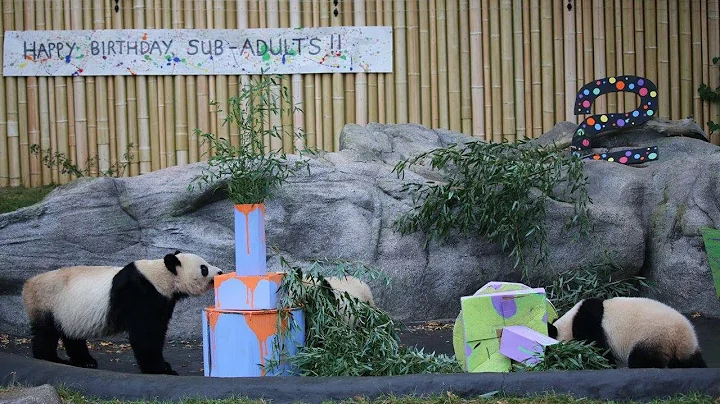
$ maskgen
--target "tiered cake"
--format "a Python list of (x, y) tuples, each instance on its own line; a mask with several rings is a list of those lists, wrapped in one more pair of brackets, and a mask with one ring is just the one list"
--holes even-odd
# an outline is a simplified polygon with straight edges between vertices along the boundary
[[(277, 292), (284, 273), (267, 273), (267, 267), (263, 204), (235, 205), (235, 242), (236, 272), (215, 276), (215, 305), (203, 310), (202, 316), (204, 359), (204, 375), (212, 377), (246, 377), (278, 375), (287, 375), (292, 371), (286, 363), (267, 372), (264, 366), (268, 359), (278, 360), (275, 341), (278, 337), (278, 299)], [(289, 335), (291, 341), (283, 341), (288, 355), (296, 353), (296, 347), (304, 343), (304, 317), (302, 309), (297, 308), (290, 310), (296, 326)]]

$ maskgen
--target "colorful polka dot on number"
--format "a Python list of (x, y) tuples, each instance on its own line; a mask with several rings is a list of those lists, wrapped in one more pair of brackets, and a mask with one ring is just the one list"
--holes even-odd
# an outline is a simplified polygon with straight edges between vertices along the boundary
[(648, 159), (653, 160), (657, 158), (657, 153), (653, 153), (655, 152), (648, 154)]
[(628, 162), (628, 158), (624, 156), (620, 158), (619, 158), (618, 162), (622, 164), (626, 164)]
[(610, 77), (608, 80), (608, 81), (610, 84), (614, 84), (616, 82), (616, 78), (614, 77)]
[(590, 142), (588, 138), (582, 140), (582, 144), (585, 148), (586, 147), (590, 146)]
[(637, 83), (639, 86), (643, 86), (644, 85), (644, 81), (643, 79), (639, 79)]
[(640, 96), (645, 96), (649, 93), (648, 92), (647, 88), (643, 88), (645, 87), (641, 88), (638, 92)]
[(617, 89), (622, 91), (625, 87), (625, 83), (623, 81), (619, 81), (616, 83), (616, 87)]
[(625, 125), (625, 121), (622, 119), (618, 119), (617, 122), (616, 122), (619, 127), (623, 127)]
[(590, 93), (591, 92), (587, 89), (586, 88), (583, 92), (584, 95), (589, 95)]
[(588, 108), (590, 107), (590, 102), (587, 100), (586, 100), (582, 103), (583, 107)]
[(639, 111), (636, 110), (632, 112), (632, 116), (634, 117), (638, 117), (640, 115)]
[(608, 119), (607, 115), (603, 115), (600, 117), (600, 121), (604, 123), (608, 121)]
[(632, 155), (632, 152), (628, 150), (629, 151), (626, 151), (625, 155), (629, 157), (630, 156)]
[(632, 157), (637, 160), (638, 158), (639, 160), (641, 156), (640, 155), (640, 154), (636, 154)]
[(647, 112), (646, 112), (648, 116), (652, 116), (654, 114), (653, 110), (647, 110)]
[(587, 124), (592, 126), (593, 125), (596, 123), (595, 119), (592, 117), (591, 117), (587, 119)]
[(593, 91), (593, 94), (597, 96), (598, 95), (600, 94), (600, 90), (599, 88), (595, 88)]

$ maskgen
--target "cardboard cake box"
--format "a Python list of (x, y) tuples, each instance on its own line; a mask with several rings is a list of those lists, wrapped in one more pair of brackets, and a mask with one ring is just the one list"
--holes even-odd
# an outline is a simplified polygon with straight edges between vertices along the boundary
[(236, 272), (232, 272), (227, 274), (219, 275), (214, 278), (215, 300), (215, 309), (228, 310), (262, 310), (277, 309), (278, 297), (277, 292), (285, 273), (279, 272), (270, 272), (263, 275), (241, 275)]
[[(207, 307), (202, 314), (204, 376), (213, 377), (248, 377), (292, 375), (294, 371), (288, 364), (283, 364), (270, 373), (263, 367), (270, 358), (278, 360), (279, 354), (275, 343), (278, 337), (278, 313), (276, 309), (266, 310), (230, 311)], [(285, 344), (286, 355), (295, 355), (298, 347), (304, 345), (305, 331), (304, 313), (300, 308), (290, 310), (292, 321), (288, 318), (281, 324), (286, 331), (289, 327), (288, 339), (277, 341)]]

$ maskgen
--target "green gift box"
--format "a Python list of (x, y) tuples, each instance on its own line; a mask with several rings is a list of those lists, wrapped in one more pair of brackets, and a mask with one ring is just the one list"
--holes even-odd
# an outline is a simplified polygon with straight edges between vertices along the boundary
[[(500, 339), (504, 326), (522, 325), (541, 333), (547, 336), (547, 323), (550, 311), (555, 318), (554, 310), (549, 310), (544, 288), (502, 288), (503, 283), (495, 282), (490, 284), (491, 288), (496, 290), (505, 289), (494, 293), (478, 294), (461, 298), (461, 315), (463, 327), (464, 367), (469, 372), (508, 372), (511, 368), (511, 360), (500, 353)], [(481, 288), (482, 292), (490, 292)]]

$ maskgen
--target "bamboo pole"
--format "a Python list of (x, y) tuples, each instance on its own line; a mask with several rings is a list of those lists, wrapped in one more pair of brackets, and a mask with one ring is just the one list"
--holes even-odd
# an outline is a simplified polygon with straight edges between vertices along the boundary
[[(168, 167), (177, 165), (176, 117), (175, 110), (176, 106), (174, 100), (174, 76), (163, 76), (162, 94), (157, 95), (163, 98), (164, 110), (164, 127), (165, 147), (166, 163)], [(162, 0), (162, 26), (165, 28), (171, 28), (175, 26), (173, 19), (174, 14), (171, 0)], [(208, 0), (206, 10), (207, 13), (212, 13), (212, 7)], [(211, 133), (218, 134), (217, 130)], [(209, 109), (209, 102), (207, 106)]]
[(485, 141), (484, 88), (483, 65), (483, 55), (482, 8), (479, 0), (473, 0), (470, 4), (469, 10), (470, 16), (469, 20), (471, 61), (470, 65), (472, 101), (472, 135), (478, 138)]
[[(460, 59), (460, 85), (461, 111), (460, 116), (462, 133), (468, 135), (472, 135), (472, 104), (470, 71), (473, 67), (469, 64), (471, 59), (470, 50), (469, 7), (468, 0), (460, 0), (459, 5), (459, 13)], [(522, 55), (522, 31), (520, 31), (520, 51)], [(522, 24), (522, 16), (520, 18)]]
[[(395, 91), (396, 72), (385, 74), (385, 120), (386, 123), (397, 123), (395, 106), (396, 102)], [(393, 21), (393, 0), (383, 0), (382, 8), (383, 14), (383, 25), (396, 27)], [(395, 56), (398, 52), (398, 49), (394, 49)], [(394, 27), (394, 36), (398, 34)]]
[[(311, 74), (307, 74), (302, 78), (304, 86), (303, 97), (303, 106), (305, 125), (306, 146), (310, 149), (314, 149), (317, 145), (316, 114), (315, 100), (314, 99), (316, 89), (315, 80), (317, 75)], [(313, 15), (312, 4), (309, 0), (302, 2), (302, 25), (306, 27), (310, 27), (314, 26), (313, 21)]]
[[(34, 77), (27, 77), (27, 100), (28, 104), (27, 117), (27, 134), (29, 144), (24, 147), (21, 144), (21, 151), (29, 150), (30, 145), (41, 145), (39, 121), (40, 121), (38, 106), (38, 78)], [(30, 177), (29, 185), (34, 188), (43, 184), (40, 156), (26, 154), (29, 161), (29, 179)], [(36, 16), (35, 2), (32, 1), (25, 4), (24, 15), (24, 28), (28, 30), (33, 30), (37, 29), (35, 20)], [(42, 9), (37, 14), (43, 14)]]
[[(147, 91), (147, 77), (138, 75), (135, 79), (135, 89), (137, 97), (137, 133), (138, 144), (137, 148), (139, 156), (139, 174), (145, 174), (152, 171), (151, 162), (151, 150), (149, 112), (149, 105)], [(145, 28), (145, 16), (144, 12), (146, 7), (145, 0), (134, 0), (133, 14), (134, 24), (136, 29)]]
[[(294, 124), (294, 118), (297, 113), (286, 113), (281, 116), (283, 133), (283, 150), (288, 153), (293, 153), (295, 149), (296, 140), (293, 135), (295, 133)], [(289, 2), (285, 0), (281, 0), (279, 4), (280, 27), (286, 28), (290, 27), (290, 21)], [(290, 75), (283, 75), (281, 79), (282, 87), (288, 89), (286, 94), (290, 98), (287, 100), (283, 99), (283, 102), (286, 102), (294, 104), (296, 100), (292, 81)], [(302, 83), (300, 80), (299, 91), (302, 91)], [(302, 93), (298, 94), (299, 100), (302, 100)], [(300, 18), (299, 14), (296, 18)]]
[[(43, 153), (41, 151), (51, 147), (50, 132), (49, 93), (47, 76), (38, 78), (39, 130), (39, 143), (41, 154), (35, 157), (39, 162)], [(37, 1), (37, 6), (35, 16), (35, 29), (42, 31), (51, 28), (47, 25), (45, 1)], [(42, 181), (40, 185), (48, 185), (53, 182), (52, 175), (52, 171), (45, 165), (41, 163), (40, 172)], [(0, 173), (0, 187), (2, 182), (2, 176)], [(2, 44), (0, 44), (0, 55), (2, 52)], [(0, 145), (3, 141), (2, 136), (0, 136)], [(4, 163), (0, 162), (0, 168)], [(3, 157), (0, 152), (0, 159)], [(3, 98), (0, 98), (0, 102), (2, 102)], [(1, 115), (5, 111), (0, 111)]]
[(672, 119), (682, 119), (681, 112), (683, 108), (684, 101), (683, 93), (681, 88), (682, 84), (682, 77), (684, 74), (679, 71), (680, 67), (679, 46), (681, 46), (681, 41), (679, 35), (679, 25), (678, 0), (669, 0), (668, 5), (669, 41), (670, 71), (670, 84), (671, 82), (670, 93), (671, 105), (669, 105), (669, 112)]
[[(112, 77), (107, 77), (108, 105), (108, 130), (109, 156), (109, 164), (116, 164), (118, 161), (117, 148), (118, 119), (116, 116), (116, 110), (115, 106), (116, 102), (116, 78)], [(110, 6), (104, 8), (104, 28), (112, 28), (115, 26), (114, 21), (114, 15), (120, 13), (115, 13), (112, 7)], [(52, 118), (53, 110), (51, 107), (50, 112)], [(51, 139), (52, 137), (52, 129), (53, 127), (51, 123)], [(51, 122), (55, 122), (54, 121), (51, 117)], [(51, 86), (49, 90), (53, 90)], [(50, 99), (52, 103), (53, 98)]]
[[(626, 74), (637, 73), (635, 42), (633, 38), (635, 34), (633, 11), (633, 2), (623, 1), (621, 10), (622, 16), (623, 58), (623, 70), (619, 73)], [(631, 93), (626, 92), (620, 93), (624, 98), (625, 111), (629, 111), (637, 108), (636, 96)]]
[[(267, 8), (266, 12), (267, 22), (267, 28), (279, 28), (279, 7), (278, 0), (269, 0), (266, 2)], [(281, 150), (283, 147), (283, 139), (269, 138), (271, 150)], [(281, 117), (277, 114), (271, 114), (270, 119), (270, 125), (274, 128), (280, 128), (282, 125)], [(272, 86), (272, 97), (279, 98), (280, 94), (280, 90), (279, 86)]]
[[(227, 2), (225, 9), (225, 13), (226, 29), (238, 30), (240, 14), (245, 14), (245, 18), (247, 23), (246, 11), (247, 6), (244, 0), (232, 0)], [(246, 75), (228, 75), (228, 103), (230, 98), (239, 95), (242, 81), (242, 77), (246, 77)], [(228, 122), (229, 128), (229, 136), (231, 140), (231, 144), (239, 145), (240, 141), (240, 130), (238, 126)], [(231, 53), (236, 58), (242, 55), (238, 49), (229, 49), (225, 52)], [(188, 125), (188, 148), (190, 148), (189, 139), (192, 135), (193, 128)], [(190, 76), (185, 77), (187, 83)], [(242, 11), (237, 10), (242, 7)], [(187, 18), (187, 12), (184, 17)], [(191, 96), (189, 93), (187, 97)]]
[(684, 49), (682, 57), (679, 57), (680, 81), (680, 118), (686, 118), (693, 114), (693, 95), (692, 93), (696, 91), (693, 87), (692, 70), (693, 66), (692, 62), (693, 58), (692, 53), (693, 49), (691, 29), (691, 19), (690, 1), (679, 1), (679, 43), (680, 49)]
[[(365, 72), (359, 69), (355, 79), (355, 122), (360, 125), (366, 125), (368, 122), (368, 78)], [(365, 0), (354, 0), (354, 25), (358, 26), (362, 26), (366, 25), (365, 16)]]
[[(84, 78), (86, 95), (85, 93), (84, 100), (86, 106), (87, 120), (87, 143), (88, 147), (87, 152), (92, 164), (88, 167), (90, 171), (90, 176), (98, 176), (99, 164), (97, 137), (97, 122), (96, 83), (97, 77), (93, 76), (88, 76)], [(93, 26), (92, 0), (82, 0), (82, 27), (86, 30), (91, 30)]]
[[(86, 91), (85, 78), (77, 75), (72, 78), (73, 92), (74, 121), (75, 123), (75, 139), (77, 162), (78, 167), (82, 170), (87, 168), (87, 164), (90, 156), (88, 154), (88, 122), (86, 104)], [(83, 17), (82, 2), (79, 0), (71, 0), (71, 20), (70, 29), (75, 30), (83, 29)]]
[(513, 4), (511, 9), (506, 11), (512, 14), (513, 40), (514, 55), (513, 56), (515, 82), (514, 85), (514, 99), (515, 111), (514, 109), (515, 120), (514, 124), (515, 128), (511, 128), (511, 139), (515, 138), (520, 139), (530, 136), (526, 129), (524, 93), (525, 89), (524, 71), (523, 67), (525, 63), (524, 57), (523, 40), (523, 25), (522, 4), (522, 0), (513, 0)]
[(658, 70), (658, 52), (657, 31), (656, 18), (657, 20), (656, 4), (656, 0), (643, 0), (644, 16), (644, 24), (645, 34), (644, 38), (645, 72), (645, 76), (653, 82), (657, 84), (658, 80), (657, 74)]
[[(376, 73), (367, 73), (367, 122), (379, 122), (378, 105), (379, 101), (378, 92), (378, 82), (381, 75)], [(365, 4), (366, 18), (365, 22), (369, 26), (378, 26), (377, 19), (377, 12), (376, 1), (372, 1)], [(427, 16), (421, 14), (420, 19), (427, 21)], [(421, 4), (426, 3), (427, 2), (421, 2)]]
[(405, 0), (394, 0), (394, 59), (395, 65), (394, 69), (395, 95), (396, 123), (408, 123), (408, 66), (407, 53), (409, 50), (406, 45), (406, 39), (408, 35), (405, 16)]
[(420, 106), (421, 114), (420, 116), (422, 125), (431, 128), (433, 124), (432, 98), (433, 90), (432, 88), (431, 57), (432, 52), (431, 47), (430, 21), (432, 17), (429, 10), (429, 2), (425, 1), (419, 1), (418, 13), (419, 19), (419, 36), (420, 58)]
[[(195, 130), (198, 129), (198, 110), (197, 91), (196, 76), (186, 76), (186, 95), (187, 121), (188, 135), (188, 154), (187, 158), (189, 163), (194, 163), (201, 160), (199, 152), (199, 140)], [(184, 0), (184, 25), (185, 29), (195, 29), (194, 20), (195, 16), (194, 9), (194, 0)]]
[[(407, 29), (405, 33), (406, 43), (404, 44), (405, 48), (398, 49), (399, 53), (406, 53), (407, 81), (405, 91), (399, 99), (406, 101), (406, 105), (408, 121), (412, 123), (421, 123), (421, 95), (420, 60), (419, 29), (418, 3), (414, 0), (406, 1), (407, 7), (403, 16), (407, 24)], [(362, 4), (365, 0), (359, 0)]]
[[(7, 146), (6, 147), (6, 157), (8, 164), (8, 184), (12, 187), (16, 187), (21, 185), (21, 167), (19, 151), (19, 145), (18, 100), (18, 79), (13, 77), (5, 77), (5, 94)], [(12, 1), (5, 0), (3, 3), (3, 30), (15, 30), (14, 15), (14, 9)]]
[[(593, 20), (593, 11), (591, 1), (587, 0), (583, 3), (581, 22), (585, 28), (582, 45), (583, 43), (583, 74), (585, 83), (591, 81), (598, 77), (595, 72), (594, 59), (594, 26), (596, 25)], [(574, 105), (574, 101), (571, 103), (566, 105), (566, 108), (572, 108)], [(576, 92), (581, 87), (577, 87), (573, 93), (573, 99)], [(593, 111), (597, 111), (597, 105), (593, 105)]]
[[(216, 82), (217, 77), (214, 75), (208, 76), (208, 96), (209, 102), (206, 108), (208, 109), (209, 117), (209, 132), (215, 135), (219, 135), (218, 122), (218, 107), (210, 104), (217, 100)], [(204, 9), (205, 13), (205, 21), (208, 29), (215, 29), (214, 14), (214, 9), (213, 0), (205, 0), (205, 5)], [(269, 143), (265, 142), (265, 148), (269, 147)], [(210, 150), (210, 155), (214, 155), (214, 150)], [(168, 148), (170, 150), (174, 150), (174, 144), (172, 149)], [(166, 91), (166, 100), (167, 98), (167, 89)], [(266, 28), (263, 24), (262, 28)]]
[[(709, 67), (707, 61), (711, 59), (709, 55), (709, 50), (708, 41), (701, 41), (701, 66), (702, 82), (706, 82), (709, 77)], [(700, 20), (701, 22), (701, 38), (708, 38), (708, 2), (704, 1), (700, 1), (701, 15)], [(706, 134), (710, 137), (710, 133), (709, 129), (708, 120), (710, 118), (710, 103), (701, 101), (702, 103), (702, 115), (703, 117), (702, 121), (697, 121), (704, 126), (703, 127)]]
[[(580, 1), (573, 3), (573, 10), (576, 21), (580, 21), (580, 24), (576, 24), (576, 40), (575, 47), (577, 59), (576, 66), (576, 73), (577, 81), (576, 90), (582, 87), (588, 79), (585, 77), (584, 54), (584, 39), (586, 35), (590, 35), (590, 32), (585, 32), (586, 29), (583, 23), (583, 9), (588, 5)], [(582, 117), (578, 119), (583, 119)]]
[[(197, 98), (196, 109), (197, 121), (196, 126), (203, 132), (208, 132), (211, 130), (209, 122), (209, 79), (207, 75), (196, 76), (197, 92)], [(196, 29), (206, 29), (206, 17), (204, 7), (204, 0), (194, 0), (194, 24)], [(198, 157), (200, 161), (208, 159), (209, 148), (207, 143), (199, 142), (199, 153)]]
[[(333, 121), (334, 105), (333, 78), (332, 74), (322, 74), (321, 84), (322, 94), (316, 93), (316, 101), (319, 96), (322, 102), (321, 108), (322, 114), (322, 127), (320, 131), (322, 139), (322, 149), (330, 152), (333, 148)], [(322, 1), (319, 6), (320, 17), (319, 21), (321, 26), (330, 26), (330, 21), (331, 11), (328, 2)]]
[[(605, 22), (603, 6), (605, 0), (592, 0), (593, 14), (593, 66), (595, 78), (600, 78), (607, 77), (606, 64), (606, 57)], [(609, 112), (607, 108), (607, 96), (597, 98), (595, 102), (595, 111), (604, 112)], [(574, 105), (574, 99), (576, 94), (573, 94), (571, 99), (566, 104), (569, 108)], [(580, 88), (575, 88), (573, 92), (575, 92)]]
[[(95, 107), (96, 121), (96, 150), (98, 170), (101, 172), (107, 172), (110, 167), (109, 125), (109, 118), (108, 114), (109, 110), (108, 99), (105, 95), (108, 94), (108, 78), (104, 77), (95, 77), (94, 90), (95, 94), (93, 99), (88, 99), (88, 106), (90, 111)], [(105, 22), (103, 12), (103, 0), (92, 0), (92, 29), (98, 30), (105, 28)]]
[[(606, 69), (607, 69), (605, 77), (611, 77), (617, 75), (616, 64), (617, 53), (616, 48), (614, 22), (615, 20), (614, 6), (611, 2), (605, 1), (605, 15), (606, 55)], [(618, 97), (616, 93), (611, 93), (605, 96), (607, 103), (607, 112), (620, 111), (618, 108)]]
[(446, 7), (446, 17), (447, 57), (448, 109), (449, 129), (455, 132), (461, 132), (461, 110), (460, 77), (459, 55), (460, 51), (458, 35), (458, 4), (457, 0), (447, 0)]
[(447, 46), (448, 42), (446, 33), (447, 27), (447, 9), (445, 0), (437, 0), (436, 4), (437, 26), (437, 51), (438, 73), (438, 108), (439, 120), (438, 124), (440, 128), (450, 129), (450, 124), (448, 90), (448, 82), (449, 78), (448, 71), (448, 50)]
[[(530, 0), (530, 18), (531, 42), (533, 45), (531, 51), (531, 62), (530, 60), (532, 75), (532, 102), (533, 106), (532, 127), (532, 137), (538, 137), (543, 133), (542, 122), (543, 116), (542, 112), (543, 110), (541, 70), (541, 42), (540, 19), (540, 0)], [(488, 116), (486, 110), (486, 117)]]
[[(332, 126), (330, 132), (324, 134), (325, 138), (326, 151), (335, 151), (339, 149), (339, 135), (343, 128), (345, 121), (345, 115), (346, 111), (345, 106), (346, 101), (345, 96), (343, 75), (340, 73), (331, 73), (332, 89)], [(342, 12), (336, 16), (330, 15), (331, 26), (336, 27), (342, 25), (341, 16)]]
[(669, 44), (669, 31), (670, 33), (668, 14), (669, 11), (668, 0), (657, 0), (657, 33), (658, 55), (658, 79), (657, 83), (658, 89), (659, 113), (662, 118), (670, 118), (672, 106), (670, 101), (671, 99), (671, 92)]
[(523, 96), (525, 103), (524, 113), (525, 115), (525, 120), (526, 136), (533, 137), (533, 111), (535, 107), (532, 102), (532, 91), (531, 50), (531, 45), (530, 1), (522, 1), (522, 19), (523, 41), (523, 64), (524, 92)]
[[(149, 129), (149, 145), (151, 172), (161, 168), (160, 137), (160, 120), (158, 112), (158, 76), (151, 75), (146, 78), (147, 84), (148, 115)], [(160, 0), (152, 0), (153, 4), (145, 9), (145, 26), (149, 29), (156, 29), (161, 25)]]
[[(31, 184), (28, 124), (28, 94), (27, 79), (24, 77), (17, 78), (18, 126), (18, 147), (17, 151), (20, 162), (20, 177), (21, 185), (28, 188)], [(24, 30), (25, 12), (22, 1), (15, 0), (14, 9), (14, 24), (16, 30)]]
[[(10, 156), (9, 143), (10, 139), (8, 130), (7, 113), (7, 97), (8, 99), (7, 85), (11, 78), (0, 77), (0, 187), (7, 187), (10, 183), (10, 171), (9, 164)], [(8, 8), (3, 0), (2, 9), (4, 15), (0, 19), (0, 52), (3, 52), (4, 44), (4, 35), (5, 29), (10, 29), (6, 24), (6, 15)]]
[[(709, 0), (708, 5), (708, 38), (720, 38), (720, 5), (718, 0)], [(714, 73), (709, 75), (708, 84), (711, 88), (717, 88), (720, 83), (717, 72), (717, 66), (713, 66), (712, 58), (720, 55), (720, 43), (717, 41), (709, 41), (708, 46), (708, 59), (704, 61), (708, 66), (709, 70)], [(720, 122), (720, 105), (713, 103), (710, 106), (710, 111), (709, 118), (715, 122)], [(720, 144), (720, 137), (716, 135), (711, 137), (714, 144)]]
[[(615, 0), (614, 8), (615, 14), (614, 16), (615, 28), (616, 64), (616, 75), (621, 75), (626, 74), (625, 71), (626, 66), (624, 66), (625, 59), (624, 46), (624, 38), (622, 29), (623, 25), (623, 20), (622, 16), (623, 12), (622, 8), (623, 6), (623, 0)], [(625, 95), (622, 93), (616, 93), (618, 101), (618, 112), (622, 112), (625, 111)]]
[[(387, 123), (385, 102), (386, 94), (386, 80), (387, 74), (377, 74), (378, 81), (377, 110), (377, 121), (380, 123)], [(378, 0), (375, 2), (376, 6), (376, 24), (380, 26), (387, 25), (383, 23), (384, 19), (384, 12), (383, 3)]]
[[(555, 97), (555, 119), (553, 123), (562, 121), (565, 117), (565, 95), (564, 86), (561, 85), (565, 76), (564, 67), (564, 50), (563, 13), (557, 11), (552, 13), (553, 50), (553, 60), (554, 82), (558, 84), (553, 85)], [(553, 0), (553, 10), (564, 10), (565, 5), (564, 0)], [(585, 37), (591, 39), (588, 34)]]
[[(174, 97), (173, 102), (175, 106), (174, 117), (174, 135), (175, 147), (171, 150), (175, 156), (177, 165), (185, 165), (189, 163), (189, 142), (188, 135), (187, 106), (186, 102), (187, 96), (186, 92), (187, 88), (185, 76), (176, 76), (171, 78), (174, 88), (173, 95)], [(172, 8), (172, 29), (183, 29), (185, 25), (184, 21), (183, 0), (172, 0), (171, 6)]]
[[(502, 125), (501, 140), (513, 141), (516, 127), (515, 116), (515, 107), (514, 90), (516, 84), (513, 79), (517, 80), (513, 73), (514, 69), (513, 64), (513, 27), (512, 0), (501, 0), (499, 3), (499, 15), (500, 19), (495, 19), (498, 23), (493, 25), (498, 27), (498, 29), (491, 28), (491, 32), (498, 33), (499, 42), (499, 54), (495, 53), (495, 56), (499, 56), (500, 68), (498, 76), (500, 80), (493, 80), (493, 90), (499, 85), (501, 97), (502, 113), (501, 119)], [(500, 21), (505, 22), (500, 25)]]
[[(356, 105), (355, 82), (355, 74), (341, 74), (344, 84), (344, 111), (342, 125), (348, 122), (356, 122)], [(353, 26), (353, 6), (354, 0), (345, 0), (341, 2), (343, 8), (340, 12), (340, 18), (341, 25), (348, 26)], [(339, 146), (339, 132), (334, 134), (334, 140), (335, 150), (338, 150)]]
[(438, 52), (437, 29), (437, 7), (436, 0), (430, 0), (428, 8), (429, 18), (429, 34), (430, 58), (430, 72), (431, 100), (430, 104), (431, 110), (431, 128), (439, 128), (439, 87), (438, 64)]
[(701, 17), (700, 0), (692, 0), (691, 7), (692, 51), (692, 61), (691, 65), (692, 79), (691, 92), (693, 101), (691, 111), (696, 120), (701, 126), (704, 125), (703, 106), (702, 100), (699, 95), (698, 89), (702, 81), (703, 66), (702, 57)]
[(552, 13), (553, 7), (552, 0), (541, 0), (541, 9), (540, 13), (541, 21), (541, 30), (543, 39), (541, 52), (542, 78), (543, 128), (543, 132), (550, 130), (554, 126), (555, 120), (555, 109), (553, 97), (553, 42), (549, 39), (553, 37)]
[[(69, 157), (68, 137), (69, 131), (68, 125), (67, 80), (63, 77), (56, 77), (54, 81), (55, 87), (54, 96), (55, 94), (55, 117), (57, 136), (57, 148), (52, 151), (62, 153)], [(63, 4), (62, 0), (53, 0), (53, 10), (52, 14), (53, 20), (53, 29), (58, 30), (63, 29)], [(70, 181), (70, 176), (66, 174), (59, 174), (58, 181), (61, 185)], [(8, 130), (11, 134), (11, 109), (12, 107), (8, 101)], [(12, 93), (13, 90), (8, 85), (8, 92)], [(6, 29), (10, 28), (6, 25)]]
[(576, 61), (575, 30), (576, 26), (575, 19), (575, 10), (567, 10), (564, 6), (563, 9), (564, 39), (564, 60), (565, 80), (564, 87), (565, 91), (564, 104), (566, 106), (564, 119), (571, 122), (576, 123), (576, 118), (574, 112), (575, 97), (577, 89), (576, 85), (577, 81)]
[(634, 12), (633, 10), (635, 34), (634, 33), (635, 42), (635, 67), (636, 65), (635, 74), (646, 78), (645, 47), (645, 32), (644, 13), (643, 0), (634, 0)]
[[(124, 145), (129, 148), (132, 144), (133, 150), (137, 151), (136, 158), (129, 162), (129, 166), (130, 176), (137, 176), (140, 172), (140, 155), (145, 151), (141, 149), (146, 145), (139, 143), (139, 119), (137, 88), (138, 76), (125, 76), (127, 104), (127, 138)], [(134, 12), (135, 4), (133, 1), (133, 6), (126, 5), (121, 7), (123, 14), (123, 29), (134, 29)], [(118, 147), (118, 155), (124, 155), (127, 149)]]
[[(303, 76), (299, 74), (295, 74), (291, 76), (292, 88), (292, 102), (294, 106), (300, 109), (300, 111), (294, 111), (292, 118), (292, 128), (293, 134), (298, 133), (302, 133), (305, 127), (304, 111), (305, 107), (305, 95), (303, 91)], [(302, 27), (302, 12), (300, 0), (290, 0), (289, 8), (290, 26), (294, 28)], [(294, 138), (294, 148), (298, 150), (306, 149), (305, 138)]]

